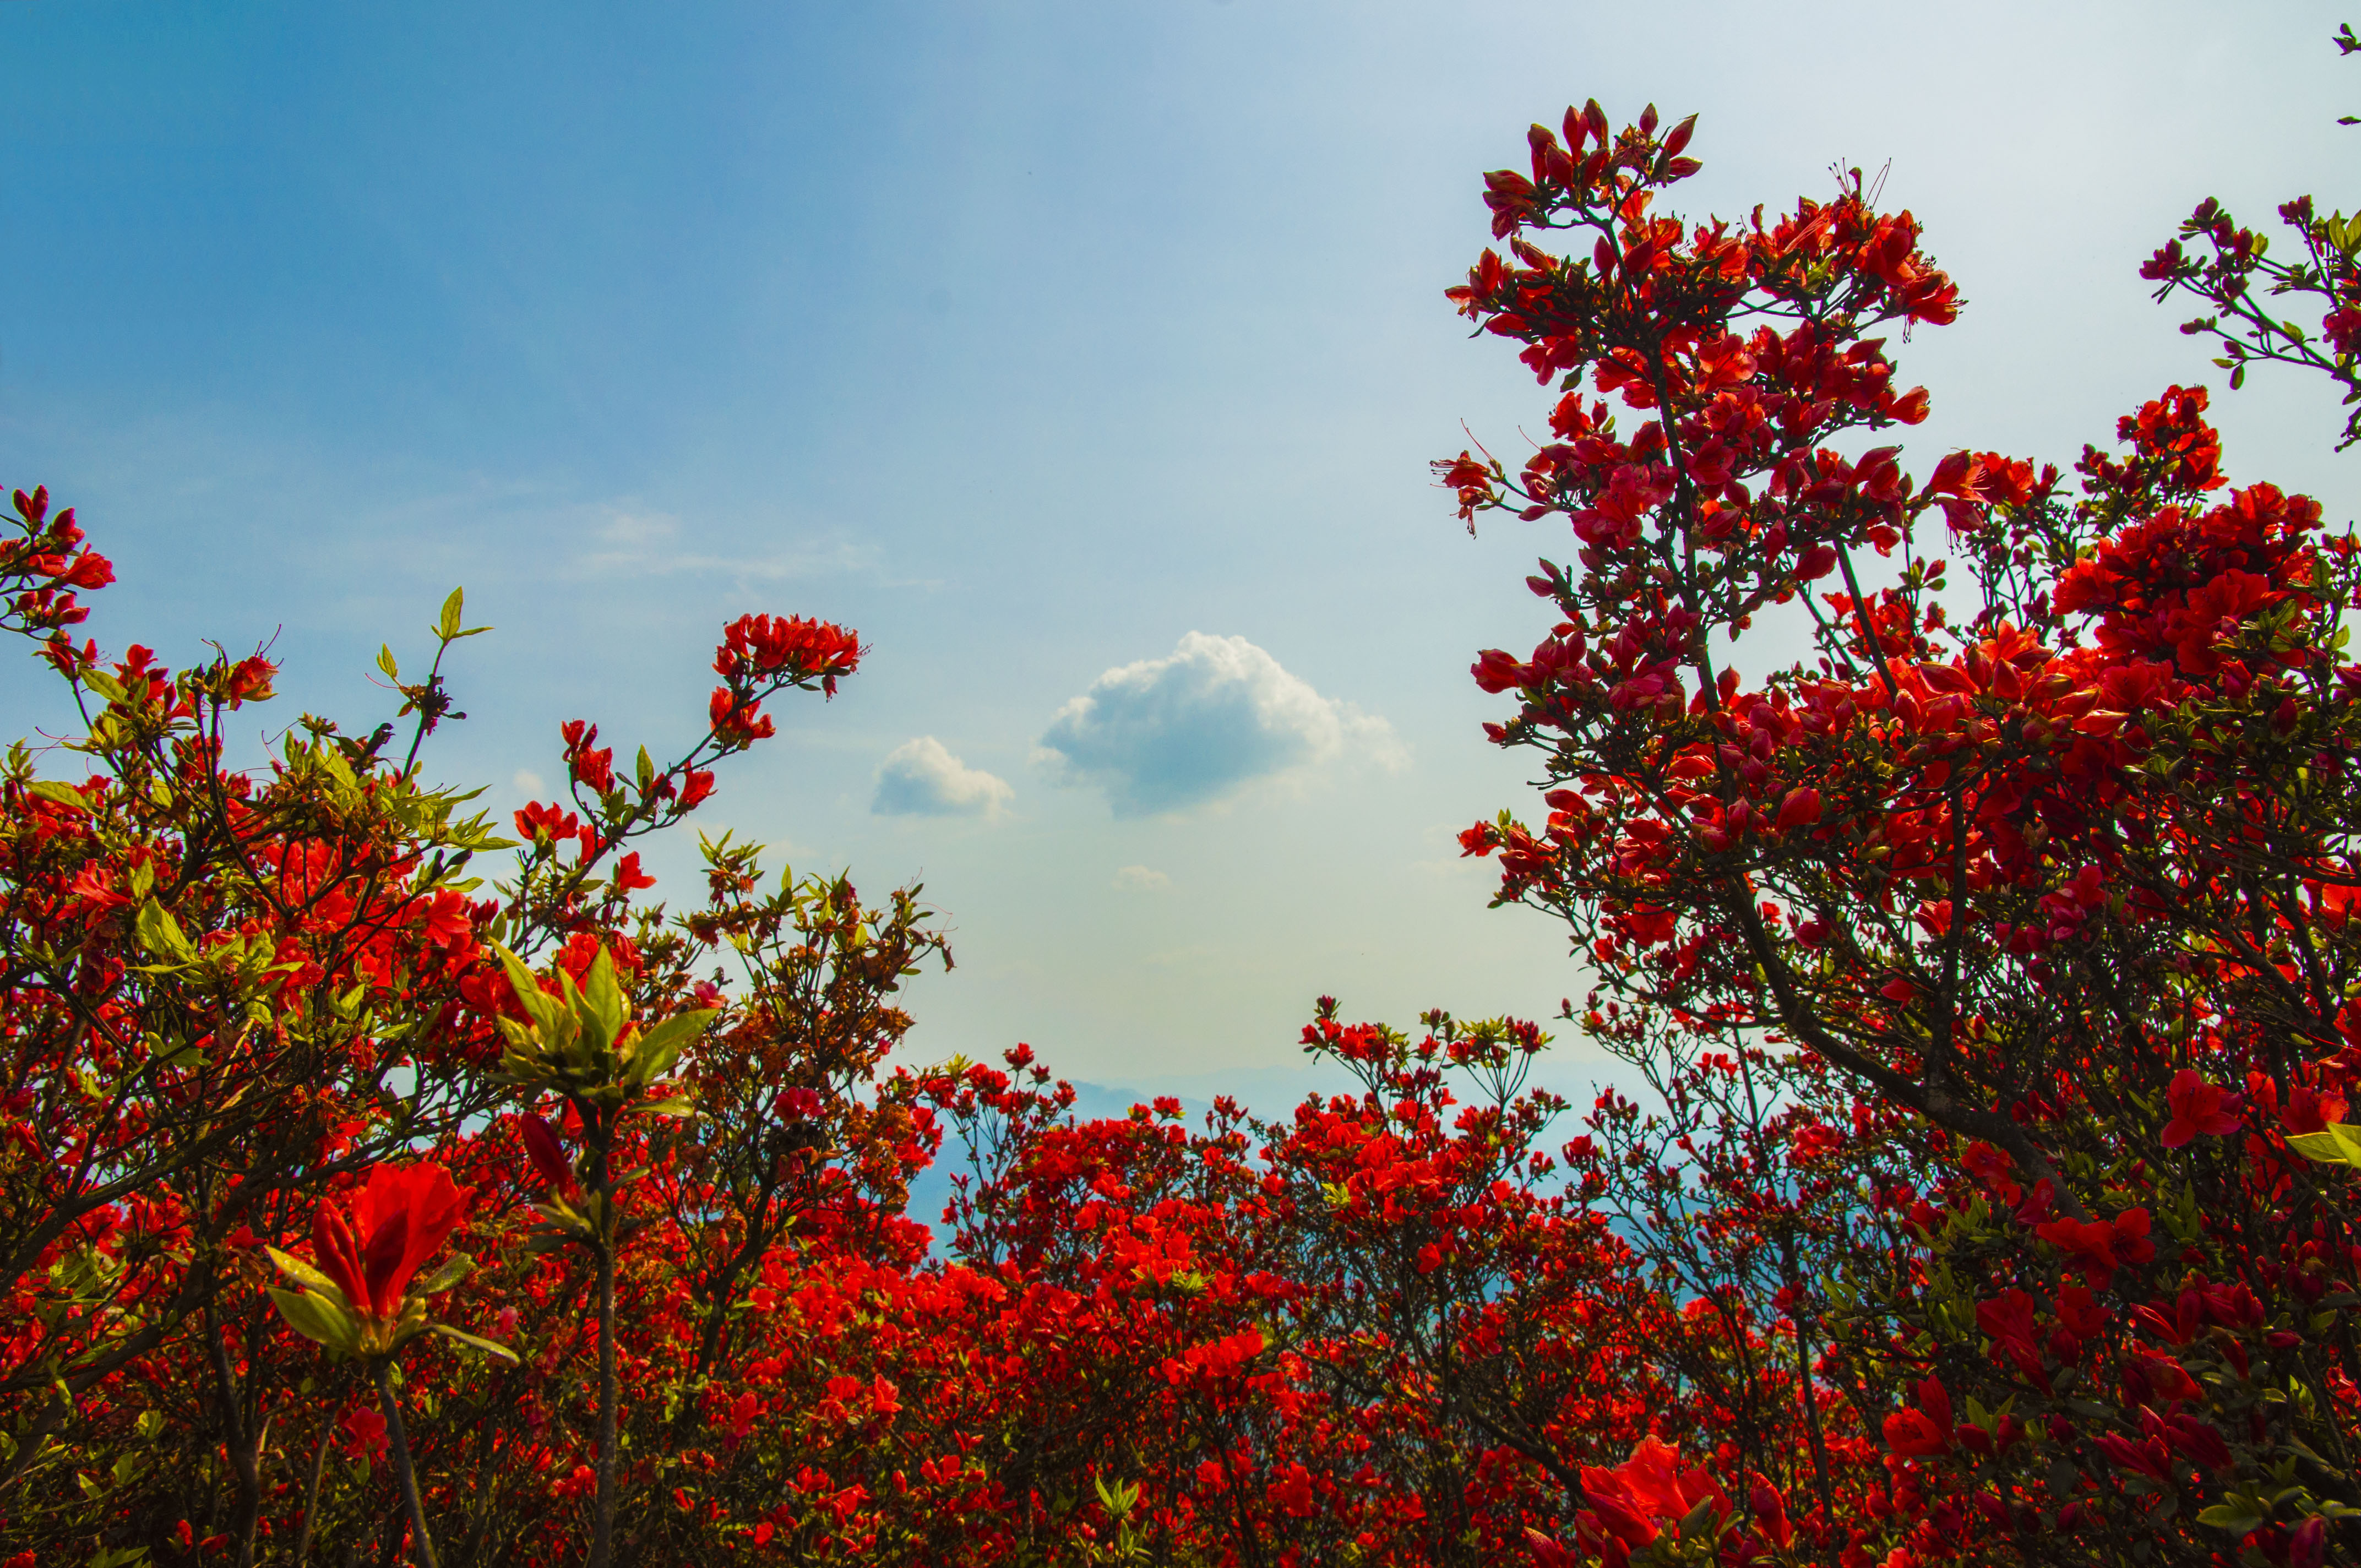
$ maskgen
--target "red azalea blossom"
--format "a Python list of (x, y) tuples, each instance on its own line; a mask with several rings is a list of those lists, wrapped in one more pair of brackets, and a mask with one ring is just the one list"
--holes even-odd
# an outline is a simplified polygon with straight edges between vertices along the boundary
[(316, 1265), (336, 1286), (356, 1310), (388, 1321), (400, 1316), (408, 1285), (422, 1265), (441, 1247), (464, 1214), (467, 1196), (439, 1166), (423, 1162), (404, 1167), (375, 1166), (344, 1209), (324, 1199), (315, 1212), (313, 1234)]
[(2180, 1148), (2199, 1135), (2218, 1136), (2239, 1131), (2245, 1098), (2215, 1085), (2204, 1083), (2194, 1070), (2185, 1069), (2177, 1073), (2168, 1091), (2172, 1115), (2159, 1139), (2166, 1148)]
[(1952, 1407), (1947, 1391), (1938, 1380), (1930, 1377), (1919, 1384), (1919, 1407), (1905, 1409), (1886, 1417), (1882, 1427), (1888, 1447), (1904, 1457), (1927, 1457), (1949, 1452), (1953, 1442)]
[(2349, 1113), (2347, 1097), (2336, 1091), (2317, 1089), (2308, 1085), (2299, 1085), (2290, 1090), (2282, 1114), (2285, 1126), (2290, 1133), (2306, 1134), (2323, 1131), (2330, 1124), (2345, 1122)]
[(382, 1464), (388, 1448), (388, 1422), (376, 1408), (357, 1406), (348, 1411), (338, 1424), (344, 1451), (350, 1457)]
[(2148, 1238), (2149, 1216), (2146, 1209), (2131, 1209), (2108, 1221), (2077, 1222), (2067, 1218), (2037, 1226), (2035, 1234), (2059, 1247), (2082, 1274), (2086, 1283), (2093, 1288), (2103, 1288), (2111, 1283), (2118, 1267), (2147, 1262), (2155, 1256), (2155, 1245)]
[(539, 1116), (528, 1113), (516, 1118), (519, 1131), (531, 1162), (549, 1188), (561, 1193), (572, 1190), (577, 1186), (573, 1165), (554, 1130)]

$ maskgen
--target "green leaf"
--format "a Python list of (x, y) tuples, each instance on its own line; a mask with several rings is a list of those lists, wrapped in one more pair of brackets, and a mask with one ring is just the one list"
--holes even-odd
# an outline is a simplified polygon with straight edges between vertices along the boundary
[(269, 1293), (290, 1328), (328, 1347), (349, 1354), (357, 1350), (358, 1335), (349, 1314), (323, 1297), (308, 1291), (299, 1293), (272, 1288)]
[(629, 1013), (609, 952), (602, 944), (585, 976), (577, 1012), (598, 1030), (594, 1048), (605, 1051), (620, 1042)]
[(195, 949), (170, 914), (151, 898), (143, 903), (136, 920), (136, 931), (142, 947), (150, 953), (173, 959), (182, 963), (192, 962), (198, 957)]
[(2244, 1535), (2258, 1529), (2268, 1522), (2268, 1516), (2255, 1510), (2249, 1503), (2242, 1498), (2234, 1502), (2214, 1505), (2202, 1510), (2196, 1516), (2199, 1522), (2224, 1530), (2238, 1535)]
[(390, 649), (390, 645), (381, 644), (380, 652), (378, 657), (378, 666), (390, 679), (399, 683), (400, 677), (398, 664)]
[(452, 1288), (474, 1268), (474, 1260), (466, 1254), (455, 1254), (430, 1276), (411, 1287), (411, 1294), (423, 1295), (438, 1294)]
[(1138, 1498), (1138, 1487), (1118, 1480), (1111, 1489), (1104, 1476), (1093, 1476), (1093, 1486), (1103, 1508), (1110, 1518), (1118, 1520), (1126, 1518)]
[(536, 1028), (545, 1030), (553, 1027), (556, 1019), (559, 1003), (542, 990), (536, 977), (519, 957), (503, 946), (494, 942), (493, 948), (500, 957), (516, 996)]
[(663, 1101), (652, 1103), (645, 1107), (649, 1113), (684, 1119), (693, 1117), (696, 1113), (695, 1100), (686, 1093), (672, 1096)]
[(447, 641), (457, 638), (461, 632), (464, 598), (464, 587), (454, 587), (442, 607), (437, 634), (442, 641)]
[(347, 1299), (337, 1286), (313, 1266), (272, 1247), (264, 1248), (279, 1269), (310, 1292), (322, 1297), (339, 1309), (348, 1307)]
[(358, 796), (358, 781), (350, 764), (339, 748), (330, 745), (313, 749), (313, 756), (322, 769), (328, 773), (336, 786), (340, 799), (349, 802)]
[(2305, 1157), (2318, 1162), (2361, 1166), (2361, 1128), (2350, 1124), (2331, 1124), (2321, 1132), (2290, 1135), (2286, 1139), (2290, 1147)]
[(82, 683), (97, 693), (109, 703), (117, 703), (123, 699), (126, 688), (115, 676), (104, 671), (93, 667), (82, 670), (80, 676)]
[(645, 1032), (637, 1043), (628, 1079), (636, 1087), (663, 1078), (686, 1045), (702, 1032), (719, 1010), (704, 1009), (682, 1013), (665, 1020)]
[(29, 793), (37, 796), (74, 810), (87, 812), (91, 809), (88, 802), (73, 786), (57, 780), (38, 780), (28, 785)]
[(510, 1348), (492, 1341), (470, 1334), (446, 1324), (434, 1323), (428, 1326), (432, 1331), (478, 1353), (489, 1354), (514, 1365), (521, 1365), (521, 1358)]

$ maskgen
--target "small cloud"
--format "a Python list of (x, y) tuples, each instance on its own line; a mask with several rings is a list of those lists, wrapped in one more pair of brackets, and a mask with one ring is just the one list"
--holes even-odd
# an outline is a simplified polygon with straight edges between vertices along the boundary
[(519, 792), (530, 796), (537, 796), (544, 788), (544, 782), (539, 775), (528, 770), (519, 770), (513, 775), (512, 784)]
[(878, 769), (876, 790), (871, 808), (873, 814), (941, 817), (997, 815), (1013, 796), (1011, 785), (989, 773), (967, 767), (932, 736), (912, 740), (889, 753)]
[(1118, 889), (1139, 891), (1159, 891), (1170, 888), (1170, 879), (1168, 874), (1143, 865), (1129, 865), (1118, 869), (1112, 885)]
[(1401, 751), (1387, 721), (1321, 695), (1243, 637), (1214, 637), (1191, 630), (1169, 656), (1113, 668), (1057, 712), (1035, 756), (1059, 782), (1102, 788), (1118, 817), (1172, 811), (1224, 796), (1250, 782), (1307, 769), (1355, 753), (1398, 767)]
[(678, 518), (668, 514), (616, 513), (598, 532), (598, 537), (615, 551), (626, 553), (645, 553), (668, 544), (679, 532)]
[(594, 532), (600, 546), (577, 559), (577, 569), (595, 575), (668, 576), (713, 572), (741, 580), (779, 581), (867, 569), (874, 565), (873, 551), (842, 539), (760, 556), (725, 556), (681, 547), (681, 521), (671, 514), (617, 512)]

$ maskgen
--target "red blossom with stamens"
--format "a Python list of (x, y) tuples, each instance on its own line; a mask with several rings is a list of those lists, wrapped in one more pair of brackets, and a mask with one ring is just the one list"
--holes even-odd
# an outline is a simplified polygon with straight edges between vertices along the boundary
[(730, 682), (781, 678), (802, 682), (818, 680), (826, 695), (832, 697), (839, 679), (856, 671), (862, 652), (856, 633), (829, 622), (795, 616), (745, 615), (730, 624), (715, 656), (714, 670)]

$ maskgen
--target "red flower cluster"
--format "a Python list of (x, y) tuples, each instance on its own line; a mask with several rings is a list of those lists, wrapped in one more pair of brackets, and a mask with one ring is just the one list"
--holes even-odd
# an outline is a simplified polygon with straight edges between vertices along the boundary
[(839, 679), (856, 671), (862, 652), (855, 633), (828, 622), (798, 617), (775, 618), (766, 615), (746, 615), (730, 624), (715, 656), (714, 670), (734, 687), (752, 682), (784, 680), (799, 685), (817, 681), (826, 695), (833, 696)]
[(77, 593), (94, 590), (113, 582), (114, 571), (109, 560), (86, 547), (72, 508), (50, 515), (47, 488), (38, 488), (29, 495), (19, 488), (12, 495), (14, 537), (0, 538), (0, 627), (47, 640), (49, 656), (63, 669), (85, 656), (77, 653), (63, 629), (82, 623), (90, 611), (78, 601)]

